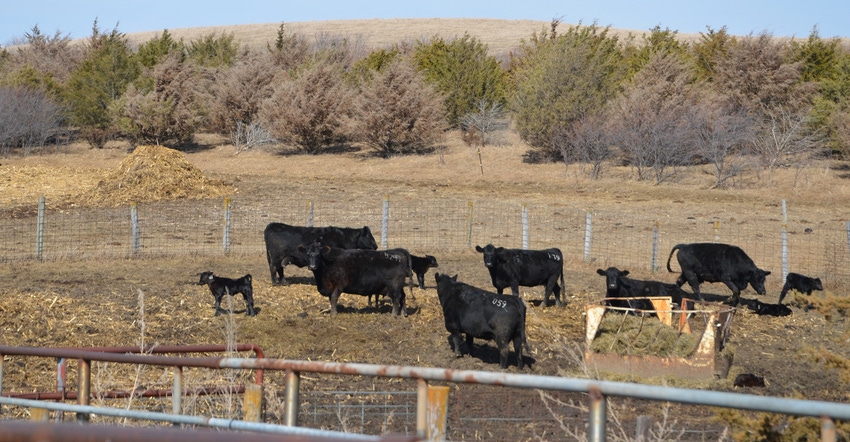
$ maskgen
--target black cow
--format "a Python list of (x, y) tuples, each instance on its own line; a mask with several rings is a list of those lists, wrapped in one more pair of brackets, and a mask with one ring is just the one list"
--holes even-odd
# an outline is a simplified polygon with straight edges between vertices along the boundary
[(330, 298), (331, 314), (336, 316), (338, 299), (341, 293), (347, 293), (368, 296), (374, 294), (382, 294), (391, 298), (393, 306), (392, 315), (406, 315), (404, 287), (408, 278), (411, 277), (409, 253), (404, 249), (394, 249), (382, 251), (359, 249), (344, 249), (313, 243), (305, 247), (300, 245), (298, 250), (307, 256), (307, 267), (313, 271), (319, 293)]
[(669, 265), (674, 252), (678, 251), (677, 258), (682, 272), (675, 283), (680, 287), (687, 281), (699, 299), (703, 300), (699, 288), (700, 282), (722, 282), (733, 291), (731, 305), (737, 305), (740, 301), (740, 292), (749, 284), (760, 296), (765, 294), (764, 282), (766, 277), (770, 272), (758, 268), (743, 250), (736, 246), (716, 243), (694, 243), (692, 244), (679, 244), (673, 247), (668, 258), (667, 265), (668, 272), (674, 272)]
[(761, 302), (756, 299), (747, 300), (747, 307), (755, 312), (759, 315), (767, 315), (777, 317), (791, 315), (792, 312), (790, 308), (782, 304), (770, 304)]
[(376, 250), (378, 246), (368, 226), (357, 228), (333, 227), (302, 227), (273, 222), (267, 225), (264, 231), (264, 237), (271, 276), (272, 285), (286, 285), (287, 282), (284, 277), (284, 269), (287, 264), (293, 264), (299, 267), (306, 267), (308, 258), (298, 250), (299, 246), (318, 242), (331, 247), (350, 249), (363, 249)]
[(687, 293), (675, 284), (671, 284), (658, 281), (632, 279), (626, 276), (630, 275), (628, 270), (621, 270), (615, 267), (610, 267), (606, 270), (598, 269), (596, 273), (606, 277), (606, 298), (628, 298), (624, 301), (606, 301), (607, 305), (650, 311), (655, 309), (650, 300), (646, 299), (628, 299), (632, 298), (638, 298), (668, 296), (672, 298), (673, 303), (680, 305), (683, 297), (687, 297)]
[(234, 279), (215, 276), (212, 272), (207, 271), (201, 273), (198, 285), (202, 285), (207, 284), (215, 299), (215, 316), (219, 315), (221, 311), (220, 306), (222, 298), (226, 294), (232, 296), (241, 293), (246, 303), (246, 315), (251, 316), (255, 315), (254, 305), (252, 293), (252, 278), (249, 273), (239, 279)]
[(473, 338), (495, 340), (500, 354), (500, 368), (507, 368), (509, 355), (509, 343), (513, 342), (518, 368), (523, 369), (522, 347), (530, 352), (525, 333), (526, 315), (526, 305), (520, 297), (492, 293), (457, 281), (457, 275), (451, 277), (436, 272), (437, 291), (443, 312), (446, 329), (450, 333), (449, 342), (457, 357), (462, 356), (461, 345), (461, 334), (465, 334), (468, 351), (472, 355), (473, 347)]
[[(502, 294), (505, 287), (510, 287), (513, 295), (518, 297), (519, 291), (519, 286), (532, 287), (542, 285), (546, 286), (543, 305), (549, 305), (551, 295), (554, 291), (556, 305), (562, 307), (561, 292), (564, 287), (563, 262), (563, 256), (560, 250), (556, 248), (541, 250), (508, 249), (501, 247), (496, 248), (491, 243), (484, 247), (476, 246), (476, 250), (483, 254), (484, 265), (488, 268), (493, 286), (497, 289), (498, 294)], [(560, 277), (560, 286), (557, 284)]]
[(795, 290), (810, 296), (812, 291), (816, 290), (823, 291), (822, 281), (818, 278), (813, 278), (797, 273), (788, 273), (785, 283), (780, 294), (778, 303), (781, 304), (784, 298), (789, 290)]
[(736, 387), (765, 387), (765, 382), (763, 377), (753, 374), (747, 373), (743, 373), (738, 375), (735, 379), (733, 385)]
[(411, 254), (411, 269), (417, 276), (419, 288), (424, 289), (425, 288), (424, 277), (429, 268), (438, 268), (438, 263), (435, 257), (427, 254), (425, 257), (419, 257)]

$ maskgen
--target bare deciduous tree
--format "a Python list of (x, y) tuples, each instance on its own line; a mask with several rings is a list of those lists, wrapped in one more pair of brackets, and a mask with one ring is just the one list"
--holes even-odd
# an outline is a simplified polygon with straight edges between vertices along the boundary
[(553, 142), (562, 155), (566, 166), (576, 163), (588, 165), (588, 174), (591, 179), (598, 179), (601, 175), (604, 162), (612, 158), (616, 152), (612, 149), (605, 118), (602, 114), (596, 113), (585, 116), (568, 128), (561, 131), (554, 136)]
[(260, 145), (273, 143), (277, 140), (258, 123), (252, 122), (246, 124), (237, 120), (236, 129), (230, 132), (230, 139), (236, 150), (236, 154)]
[(689, 164), (692, 157), (690, 142), (691, 133), (686, 123), (685, 114), (693, 93), (690, 74), (685, 64), (674, 54), (654, 54), (650, 61), (634, 78), (623, 94), (614, 101), (610, 109), (610, 123), (612, 141), (623, 151), (628, 162), (636, 169), (639, 179), (645, 179), (648, 172), (652, 172), (657, 183), (665, 182), (676, 174), (678, 166)]
[(809, 109), (802, 111), (791, 111), (784, 108), (777, 108), (767, 116), (753, 136), (752, 143), (757, 153), (761, 156), (763, 166), (770, 171), (779, 166), (789, 165), (789, 159), (794, 158), (798, 164), (804, 163), (820, 144), (822, 138), (819, 132), (809, 132), (806, 123), (810, 113)]
[(505, 117), (504, 106), (499, 103), (491, 103), (484, 100), (479, 100), (476, 106), (476, 111), (465, 115), (460, 118), (460, 126), (464, 136), (464, 140), (470, 145), (477, 145), (483, 147), (488, 144), (493, 145), (499, 143), (499, 139), (496, 134), (508, 128), (509, 122)]
[(725, 187), (728, 181), (743, 172), (748, 164), (746, 150), (750, 147), (755, 123), (751, 116), (745, 109), (735, 108), (713, 97), (703, 97), (694, 105), (689, 107), (688, 118), (689, 125), (693, 133), (695, 154), (703, 159), (713, 166), (715, 182), (713, 187)]
[(9, 154), (11, 149), (20, 147), (25, 155), (31, 153), (34, 148), (42, 148), (59, 129), (62, 122), (62, 108), (47, 93), (20, 87), (0, 87), (0, 152), (5, 155)]

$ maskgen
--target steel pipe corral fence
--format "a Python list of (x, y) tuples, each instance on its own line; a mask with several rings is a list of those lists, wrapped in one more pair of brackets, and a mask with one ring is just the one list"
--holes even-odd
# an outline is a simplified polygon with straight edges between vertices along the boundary
[[(587, 393), (591, 401), (588, 434), (589, 440), (604, 440), (606, 415), (605, 410), (606, 398), (610, 396), (783, 414), (821, 418), (823, 434), (834, 434), (834, 420), (850, 420), (850, 404), (699, 390), (618, 382), (535, 375), (408, 366), (267, 359), (174, 357), (108, 353), (67, 349), (0, 346), (0, 355), (35, 356), (78, 359), (84, 361), (98, 361), (195, 368), (280, 370), (286, 372), (286, 410), (298, 410), (298, 378), (301, 372), (413, 379), (419, 379), (417, 410), (417, 435), (424, 436), (428, 403), (422, 396), (427, 394), (427, 381), (493, 385), (505, 387)], [(237, 421), (192, 417), (161, 413), (151, 415), (146, 412), (137, 412), (121, 409), (113, 413), (137, 413), (176, 422), (207, 426), (215, 422), (232, 429), (240, 425)], [(84, 406), (17, 399), (0, 396), (0, 403), (17, 404), (33, 407), (80, 407)], [(107, 414), (103, 408), (85, 406), (77, 411), (83, 413)], [(287, 411), (287, 424), (293, 427), (297, 426), (297, 415), (293, 416)], [(267, 424), (247, 423), (256, 431), (265, 431)], [(2, 390), (2, 363), (0, 363), (0, 393)], [(85, 388), (81, 379), (80, 391)]]

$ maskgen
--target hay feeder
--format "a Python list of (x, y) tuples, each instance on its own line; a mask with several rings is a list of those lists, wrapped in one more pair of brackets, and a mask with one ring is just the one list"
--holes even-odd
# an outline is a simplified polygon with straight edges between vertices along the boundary
[(721, 378), (726, 376), (732, 361), (730, 355), (722, 351), (730, 332), (735, 309), (727, 305), (683, 299), (681, 309), (675, 309), (670, 297), (647, 297), (656, 309), (652, 312), (609, 306), (605, 303), (615, 298), (604, 299), (586, 306), (586, 335), (585, 362), (591, 369), (649, 377), (661, 375), (693, 379)]

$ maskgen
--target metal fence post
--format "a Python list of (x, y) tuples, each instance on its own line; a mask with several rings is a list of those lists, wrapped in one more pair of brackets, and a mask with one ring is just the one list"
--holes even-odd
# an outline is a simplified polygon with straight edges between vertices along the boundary
[(300, 374), (292, 370), (286, 370), (285, 381), (285, 406), (284, 425), (289, 426), (298, 426), (299, 391)]
[(589, 442), (605, 442), (606, 437), (607, 403), (606, 397), (602, 393), (600, 389), (596, 387), (590, 387), (588, 391), (591, 402), (587, 436)]
[[(90, 405), (91, 383), (91, 361), (82, 359), (78, 359), (78, 365), (78, 396), (77, 401), (79, 405), (87, 406)], [(77, 413), (76, 417), (78, 422), (88, 422), (90, 418), (89, 414), (85, 413)]]
[(139, 252), (140, 244), (140, 234), (137, 203), (132, 201), (131, 206), (131, 224), (132, 246), (132, 255), (137, 256)]
[[(473, 206), (473, 202), (469, 200), (468, 204), (467, 219), (467, 247), (470, 248), (472, 247), (472, 234)], [(850, 234), (850, 223), (848, 223), (848, 231)]]
[(223, 248), (225, 255), (230, 255), (230, 237), (231, 215), (231, 200), (228, 196), (224, 201), (224, 211), (225, 217), (223, 239)]
[(428, 385), (426, 379), (419, 378), (417, 386), (417, 402), (416, 425), (416, 430), (417, 436), (424, 439), (427, 435), (427, 428), (428, 422), (427, 418), (428, 396)]
[(651, 255), (651, 273), (657, 273), (658, 242), (659, 236), (659, 222), (655, 221), (653, 229), (653, 233)]
[(785, 280), (789, 271), (789, 255), (788, 244), (787, 221), (787, 209), (786, 200), (782, 199), (782, 211), (783, 219), (781, 229), (781, 245), (782, 249), (781, 253), (782, 265), (782, 281)]
[(389, 212), (389, 195), (385, 194), (383, 201), (382, 221), (381, 236), (381, 246), (384, 250), (388, 248), (388, 234)]
[(589, 212), (587, 212), (586, 217), (585, 235), (584, 244), (584, 260), (589, 263), (591, 259), (591, 247), (592, 225), (592, 214)]
[(41, 196), (39, 199), (38, 208), (37, 221), (36, 244), (36, 254), (38, 262), (43, 260), (43, 242), (45, 207), (45, 197)]
[(528, 237), (529, 233), (528, 216), (528, 212), (526, 204), (522, 204), (522, 249), (527, 250), (529, 246), (529, 239)]
[(174, 374), (172, 394), (172, 414), (182, 414), (182, 405), (183, 383), (183, 368), (178, 366), (174, 368)]

